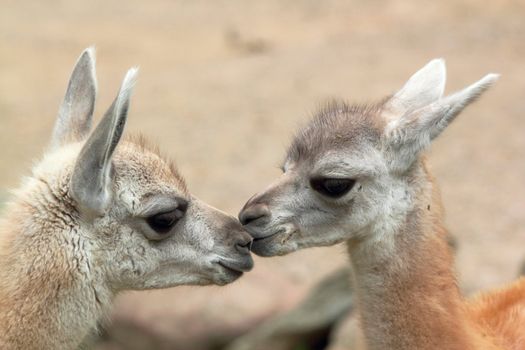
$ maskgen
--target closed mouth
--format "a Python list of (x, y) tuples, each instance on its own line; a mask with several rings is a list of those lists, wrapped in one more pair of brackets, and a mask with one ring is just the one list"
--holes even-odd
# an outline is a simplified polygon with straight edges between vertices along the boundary
[[(279, 229), (272, 233), (265, 236), (260, 237), (256, 237), (254, 232), (248, 227), (245, 227), (248, 232), (252, 235), (253, 239), (253, 243), (259, 242), (261, 241), (268, 240), (273, 237), (281, 233), (287, 232), (286, 231), (286, 229), (284, 228)], [(253, 232), (254, 234), (251, 233)]]
[(255, 238), (253, 240), (254, 243), (269, 239), (273, 237), (282, 232), (284, 231), (280, 230), (268, 235), (263, 237)]
[(262, 237), (254, 238), (252, 248), (252, 252), (260, 256), (267, 257), (277, 255), (283, 255), (291, 251), (284, 247), (291, 247), (287, 244), (296, 232), (298, 232), (297, 227), (288, 225), (283, 227), (268, 235)]

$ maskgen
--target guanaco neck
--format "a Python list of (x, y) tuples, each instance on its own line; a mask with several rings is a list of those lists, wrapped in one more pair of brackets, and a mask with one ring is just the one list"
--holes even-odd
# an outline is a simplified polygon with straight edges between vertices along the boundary
[[(469, 326), (464, 321), (461, 297), (453, 271), (453, 259), (446, 240), (447, 233), (443, 226), (439, 194), (422, 162), (413, 171), (408, 197), (413, 199), (405, 206), (393, 206), (393, 210), (401, 210), (402, 212), (386, 213), (362, 235), (363, 239), (349, 241), (348, 245), (358, 298), (362, 326), (368, 350), (452, 349), (465, 350), (470, 349), (471, 345), (465, 335)], [(394, 217), (401, 218), (396, 222), (385, 223)]]
[[(0, 348), (5, 350), (18, 349), (76, 349), (84, 337), (96, 326), (97, 320), (104, 316), (104, 310), (108, 309), (112, 296), (99, 283), (95, 266), (88, 253), (89, 244), (75, 228), (70, 213), (59, 208), (53, 194), (45, 187), (43, 191), (10, 205), (0, 225)], [(56, 210), (50, 213), (51, 207)]]

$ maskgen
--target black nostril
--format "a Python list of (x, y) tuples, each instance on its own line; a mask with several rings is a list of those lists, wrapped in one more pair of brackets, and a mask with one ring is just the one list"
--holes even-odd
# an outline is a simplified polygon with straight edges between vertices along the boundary
[(238, 251), (242, 253), (247, 254), (251, 251), (251, 247), (252, 245), (253, 239), (248, 239), (250, 240), (241, 241), (237, 242), (235, 246)]
[(266, 205), (262, 204), (256, 204), (251, 206), (250, 206), (242, 210), (239, 215), (239, 221), (240, 221), (242, 225), (247, 225), (252, 222), (269, 215), (269, 211)]

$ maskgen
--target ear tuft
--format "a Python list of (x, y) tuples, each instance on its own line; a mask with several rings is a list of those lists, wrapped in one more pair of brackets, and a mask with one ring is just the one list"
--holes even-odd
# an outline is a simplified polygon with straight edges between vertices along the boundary
[(92, 119), (97, 91), (97, 83), (95, 74), (95, 51), (94, 47), (89, 47), (83, 51), (76, 63), (70, 78), (64, 99), (60, 106), (51, 141), (51, 149), (57, 148), (71, 142), (77, 142), (82, 140), (88, 135), (91, 128)]
[[(463, 90), (457, 93), (459, 96), (463, 96), (467, 98), (466, 100), (467, 104), (473, 102), (478, 98), (500, 78), (500, 74), (494, 73), (489, 73), (481, 79), (475, 83)], [(453, 97), (454, 95), (450, 96)]]
[(394, 119), (387, 124), (384, 135), (386, 144), (390, 151), (392, 159), (392, 167), (397, 170), (403, 170), (408, 168), (417, 158), (419, 153), (431, 143), (459, 114), (462, 110), (475, 101), (499, 78), (499, 74), (489, 74), (466, 88), (444, 98), (440, 98), (432, 103), (415, 110), (410, 110)]
[(124, 108), (124, 112), (126, 114), (129, 103), (131, 96), (132, 91), (136, 83), (138, 72), (138, 67), (134, 67), (129, 69), (126, 74), (123, 80), (117, 97), (115, 101), (116, 105), (117, 114), (121, 114)]
[(442, 97), (444, 92), (446, 80), (446, 68), (444, 59), (438, 58), (431, 61), (413, 75), (397, 93), (388, 102), (387, 107), (393, 115), (400, 116), (425, 106), (436, 101)]
[(81, 55), (81, 58), (84, 54), (85, 55), (89, 56), (89, 60), (93, 63), (93, 66), (96, 62), (96, 47), (93, 45), (85, 49)]
[(136, 80), (138, 70), (134, 68), (128, 71), (122, 83), (116, 98), (98, 125), (88, 139), (80, 152), (73, 171), (70, 187), (70, 193), (72, 197), (85, 212), (92, 216), (103, 215), (112, 199), (112, 156), (122, 136), (126, 122), (132, 89)]
[(133, 67), (127, 71), (120, 88), (118, 99), (121, 100), (129, 99), (132, 91), (136, 83), (139, 69), (139, 67)]

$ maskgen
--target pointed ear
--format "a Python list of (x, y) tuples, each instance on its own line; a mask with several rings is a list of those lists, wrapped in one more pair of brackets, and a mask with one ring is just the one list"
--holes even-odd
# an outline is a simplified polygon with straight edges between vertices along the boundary
[(396, 94), (390, 98), (386, 105), (387, 110), (394, 115), (400, 116), (414, 110), (418, 109), (438, 100), (442, 97), (444, 91), (446, 79), (446, 68), (444, 59), (434, 59), (414, 74)]
[(83, 209), (94, 215), (102, 215), (107, 207), (111, 200), (111, 181), (112, 169), (111, 158), (124, 130), (130, 99), (131, 91), (136, 79), (137, 69), (133, 68), (127, 72), (117, 96), (99, 124), (87, 140), (78, 157), (72, 175), (70, 190), (70, 195), (79, 205)]
[(90, 47), (83, 52), (79, 58), (72, 73), (63, 102), (60, 107), (57, 119), (55, 124), (51, 141), (51, 149), (55, 149), (68, 143), (80, 141), (84, 139), (88, 134), (91, 127), (97, 89), (97, 85), (95, 73), (95, 65), (94, 48)]
[(407, 169), (417, 158), (419, 153), (450, 124), (461, 111), (479, 97), (498, 79), (499, 75), (495, 74), (488, 74), (480, 80), (464, 89), (460, 91), (422, 107), (414, 110), (409, 108), (407, 113), (390, 121), (387, 125), (385, 131), (385, 141), (388, 147), (392, 152), (392, 166), (398, 170)]

